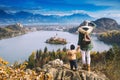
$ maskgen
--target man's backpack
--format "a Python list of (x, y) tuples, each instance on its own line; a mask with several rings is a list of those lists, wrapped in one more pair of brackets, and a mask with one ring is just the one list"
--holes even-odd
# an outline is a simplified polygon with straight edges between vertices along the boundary
[(82, 44), (85, 45), (85, 46), (90, 44), (91, 43), (91, 39), (89, 34), (84, 34), (83, 41), (82, 39)]

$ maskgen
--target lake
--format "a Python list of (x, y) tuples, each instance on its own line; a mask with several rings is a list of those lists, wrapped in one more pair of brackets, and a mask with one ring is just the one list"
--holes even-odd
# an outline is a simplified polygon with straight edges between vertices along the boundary
[[(10, 62), (10, 64), (16, 61), (23, 62), (21, 61), (27, 60), (31, 53), (34, 51), (41, 49), (43, 50), (45, 46), (46, 47), (47, 47), (49, 51), (61, 49), (64, 47), (69, 48), (70, 44), (75, 44), (77, 48), (78, 35), (76, 34), (72, 34), (67, 32), (55, 31), (35, 31), (37, 32), (33, 32), (20, 36), (19, 36), (12, 38), (0, 40), (0, 57), (1, 57), (6, 60)], [(50, 38), (51, 36), (55, 36), (57, 33), (58, 37), (60, 37), (65, 38), (68, 42), (68, 44), (64, 45), (59, 45), (49, 44), (45, 43), (46, 39)], [(98, 40), (96, 36), (92, 36), (94, 46), (93, 51), (101, 51), (99, 52), (106, 50), (108, 50), (111, 46), (104, 43)]]

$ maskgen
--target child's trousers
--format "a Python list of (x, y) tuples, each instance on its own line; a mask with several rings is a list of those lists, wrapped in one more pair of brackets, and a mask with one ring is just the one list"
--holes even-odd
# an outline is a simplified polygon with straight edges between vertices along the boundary
[(74, 66), (76, 70), (77, 68), (77, 60), (69, 60), (71, 69), (72, 69), (72, 71)]

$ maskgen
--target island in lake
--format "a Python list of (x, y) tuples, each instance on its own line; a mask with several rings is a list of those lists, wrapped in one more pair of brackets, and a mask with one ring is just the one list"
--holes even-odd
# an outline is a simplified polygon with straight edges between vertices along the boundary
[(54, 44), (67, 44), (67, 43), (66, 39), (58, 37), (57, 38), (57, 33), (56, 36), (52, 37), (51, 37), (45, 41), (47, 42), (45, 43)]

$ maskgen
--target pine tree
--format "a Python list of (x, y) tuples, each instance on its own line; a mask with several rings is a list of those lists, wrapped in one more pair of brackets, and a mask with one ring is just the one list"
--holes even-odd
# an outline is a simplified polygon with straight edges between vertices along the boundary
[(46, 46), (44, 49), (44, 53), (47, 53), (48, 50)]
[(35, 67), (35, 52), (31, 52), (33, 53), (29, 56), (28, 61), (28, 66), (27, 67), (31, 68), (31, 69)]

